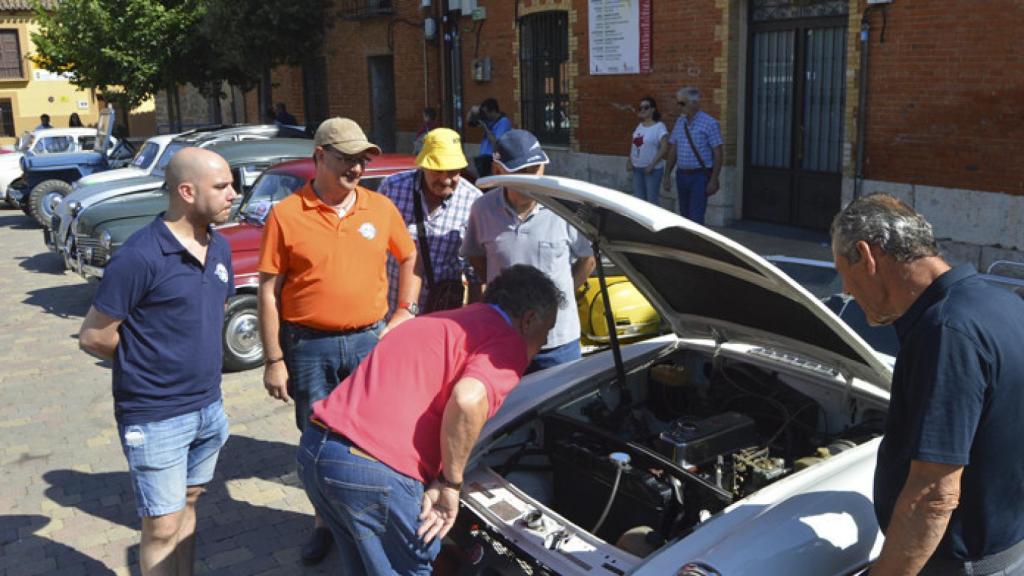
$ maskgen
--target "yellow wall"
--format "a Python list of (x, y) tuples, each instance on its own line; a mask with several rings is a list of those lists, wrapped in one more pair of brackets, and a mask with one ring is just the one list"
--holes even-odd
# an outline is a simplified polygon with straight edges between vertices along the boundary
[[(85, 125), (93, 125), (97, 122), (100, 109), (105, 105), (102, 100), (98, 100), (93, 90), (79, 90), (64, 78), (48, 79), (54, 77), (46, 71), (35, 66), (27, 57), (35, 48), (29, 34), (38, 28), (33, 22), (30, 13), (0, 13), (0, 29), (17, 29), (19, 33), (19, 45), (23, 55), (22, 62), (23, 77), (18, 80), (0, 80), (0, 99), (11, 99), (15, 133), (19, 135), (34, 128), (40, 123), (40, 114), (49, 113), (53, 127), (66, 127), (71, 114), (76, 111)], [(154, 107), (151, 100), (132, 112), (132, 136), (154, 133), (143, 128), (151, 124)], [(0, 137), (0, 145), (14, 143), (14, 138)]]

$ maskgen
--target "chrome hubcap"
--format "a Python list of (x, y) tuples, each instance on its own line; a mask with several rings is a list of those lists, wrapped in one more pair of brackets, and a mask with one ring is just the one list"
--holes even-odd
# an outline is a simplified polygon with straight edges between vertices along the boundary
[(255, 313), (247, 311), (234, 316), (230, 321), (226, 329), (225, 345), (234, 356), (245, 359), (253, 359), (262, 356), (262, 344), (260, 338), (258, 320)]

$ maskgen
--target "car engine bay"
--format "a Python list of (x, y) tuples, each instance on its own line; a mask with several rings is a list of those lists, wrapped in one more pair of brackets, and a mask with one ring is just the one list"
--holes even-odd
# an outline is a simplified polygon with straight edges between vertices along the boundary
[(711, 517), (757, 491), (880, 435), (884, 424), (885, 408), (843, 391), (842, 386), (821, 386), (821, 376), (704, 352), (678, 350), (569, 399), (522, 422), (492, 443), (466, 475), (463, 512), (452, 535), (477, 569), (471, 574), (535, 574), (558, 573), (624, 574), (665, 545), (686, 536)]

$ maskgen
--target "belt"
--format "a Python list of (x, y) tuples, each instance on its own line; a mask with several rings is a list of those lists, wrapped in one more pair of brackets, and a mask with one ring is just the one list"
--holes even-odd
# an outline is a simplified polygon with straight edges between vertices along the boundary
[(341, 336), (359, 333), (372, 329), (379, 325), (383, 321), (379, 321), (360, 327), (341, 330), (325, 330), (311, 327), (296, 323), (286, 321), (281, 323), (288, 329), (299, 334), (314, 337), (318, 337)]
[(375, 462), (379, 462), (376, 458), (361, 449), (345, 436), (333, 430), (314, 416), (310, 416), (309, 422), (327, 432), (329, 436), (348, 445), (348, 450), (350, 454)]
[(709, 173), (713, 171), (709, 168), (685, 169), (681, 168), (676, 171), (685, 175), (689, 175), (701, 173)]
[(1001, 572), (1024, 560), (1024, 540), (1021, 541), (1003, 551), (983, 557), (977, 560), (964, 562), (962, 573), (966, 576), (972, 576), (989, 574)]

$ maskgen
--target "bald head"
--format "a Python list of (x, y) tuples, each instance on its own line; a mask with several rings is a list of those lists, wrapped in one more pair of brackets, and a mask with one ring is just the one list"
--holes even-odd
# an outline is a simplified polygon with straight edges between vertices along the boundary
[[(226, 220), (231, 200), (236, 196), (232, 186), (232, 176), (227, 162), (215, 152), (194, 147), (186, 147), (174, 154), (167, 166), (165, 176), (170, 198), (170, 213), (181, 213), (214, 223)], [(223, 208), (226, 200), (227, 208)]]

